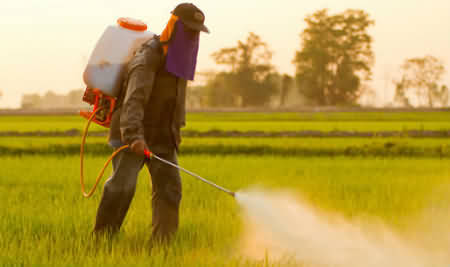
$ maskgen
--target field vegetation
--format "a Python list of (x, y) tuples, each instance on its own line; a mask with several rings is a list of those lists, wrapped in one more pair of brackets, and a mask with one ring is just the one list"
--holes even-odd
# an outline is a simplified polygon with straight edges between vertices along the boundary
[[(94, 241), (90, 235), (101, 193), (99, 189), (92, 199), (83, 199), (79, 184), (79, 136), (41, 137), (19, 137), (6, 134), (0, 137), (0, 201), (3, 211), (0, 220), (0, 266), (7, 266), (284, 266), (290, 265), (264, 257), (264, 250), (261, 258), (249, 257), (242, 248), (246, 222), (241, 208), (233, 198), (210, 187), (183, 173), (183, 196), (180, 228), (175, 240), (169, 247), (154, 247), (150, 250), (146, 244), (150, 236), (151, 220), (151, 184), (147, 170), (141, 172), (136, 194), (121, 233), (112, 240), (101, 239)], [(180, 165), (234, 191), (238, 191), (256, 187), (269, 191), (289, 192), (318, 210), (341, 216), (351, 221), (383, 224), (405, 240), (440, 255), (448, 248), (436, 243), (440, 236), (438, 229), (446, 229), (450, 207), (450, 138), (415, 138), (401, 136), (388, 138), (378, 137), (301, 138), (297, 137), (186, 137), (180, 151)], [(448, 115), (442, 112), (429, 113), (331, 113), (327, 114), (267, 113), (254, 114), (246, 113), (188, 114), (188, 124), (202, 123), (216, 127), (222, 123), (251, 124), (259, 131), (269, 132), (278, 128), (260, 127), (265, 123), (303, 125), (321, 125), (323, 131), (330, 124), (344, 122), (365, 127), (371, 123), (392, 124), (412, 123), (418, 125), (429, 123), (446, 127)], [(85, 121), (75, 116), (61, 116), (39, 117), (0, 117), (0, 134), (9, 131), (52, 131), (57, 128), (62, 131), (83, 126)], [(90, 136), (87, 141), (86, 172), (88, 188), (92, 185), (95, 176), (111, 151), (104, 136)], [(292, 263), (291, 266), (308, 266), (301, 263)]]
[[(294, 131), (366, 131), (393, 131), (416, 130), (435, 130), (446, 131), (450, 130), (450, 113), (438, 111), (434, 112), (329, 112), (279, 113), (255, 113), (237, 112), (189, 113), (187, 117), (187, 127), (183, 130), (201, 132), (214, 130), (225, 131), (262, 131), (271, 132)], [(31, 132), (36, 131), (51, 132), (66, 131), (74, 129), (80, 131), (84, 129), (86, 121), (76, 115), (68, 116), (0, 116), (0, 132)], [(103, 127), (92, 125), (90, 131), (106, 131)]]
[[(387, 138), (377, 137), (373, 138), (351, 137), (327, 138), (309, 138), (287, 137), (282, 138), (260, 137), (189, 137), (183, 139), (179, 154), (186, 155), (198, 154), (211, 155), (249, 155), (270, 156), (274, 155), (283, 156), (387, 156), (394, 157), (398, 156), (407, 157), (429, 157), (450, 158), (450, 138), (417, 138), (399, 137)], [(0, 155), (60, 155), (67, 156), (79, 154), (81, 137), (0, 137)], [(85, 154), (107, 156), (113, 152), (107, 143), (106, 137), (88, 137)]]
[[(228, 196), (202, 184), (190, 177), (183, 175), (184, 194), (182, 207), (181, 228), (174, 244), (165, 252), (159, 249), (148, 252), (144, 244), (149, 237), (151, 220), (150, 194), (151, 190), (147, 172), (141, 172), (137, 193), (121, 233), (111, 244), (104, 240), (97, 245), (88, 237), (93, 225), (100, 192), (91, 200), (83, 199), (79, 190), (77, 156), (57, 157), (57, 156), (0, 157), (1, 166), (9, 166), (1, 173), (0, 186), (1, 202), (6, 211), (0, 220), (0, 260), (3, 265), (46, 265), (54, 266), (71, 265), (104, 266), (138, 264), (144, 266), (223, 266), (258, 265), (257, 261), (247, 263), (239, 253), (239, 246), (243, 223), (239, 206)], [(180, 164), (234, 190), (239, 190), (254, 186), (293, 191), (316, 207), (344, 215), (349, 218), (374, 217), (385, 222), (406, 235), (412, 218), (420, 217), (425, 208), (446, 204), (445, 194), (436, 194), (437, 188), (445, 188), (449, 175), (448, 160), (419, 159), (327, 158), (317, 158), (241, 156), (204, 156), (195, 155), (181, 157)], [(104, 162), (104, 157), (88, 157), (88, 177), (94, 177), (98, 167)]]

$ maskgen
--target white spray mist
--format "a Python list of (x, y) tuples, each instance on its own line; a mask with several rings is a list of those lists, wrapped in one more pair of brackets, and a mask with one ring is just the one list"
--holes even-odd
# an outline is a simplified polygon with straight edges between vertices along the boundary
[[(369, 235), (362, 226), (350, 223), (342, 219), (332, 221), (307, 205), (300, 202), (286, 193), (270, 193), (262, 191), (254, 190), (245, 192), (237, 192), (236, 198), (251, 222), (252, 227), (256, 226), (259, 230), (251, 235), (244, 238), (258, 243), (258, 236), (265, 235), (269, 236), (272, 249), (278, 250), (277, 254), (292, 257), (296, 260), (309, 266), (334, 266), (371, 267), (392, 267), (396, 266), (421, 267), (430, 266), (422, 259), (417, 252), (411, 249), (391, 232), (386, 229), (379, 229), (376, 235)], [(275, 254), (268, 247), (269, 256)]]

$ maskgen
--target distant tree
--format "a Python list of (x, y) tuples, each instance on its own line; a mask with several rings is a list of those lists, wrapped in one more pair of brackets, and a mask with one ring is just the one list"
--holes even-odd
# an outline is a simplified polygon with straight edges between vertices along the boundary
[(401, 79), (398, 81), (394, 81), (396, 88), (396, 94), (395, 96), (398, 103), (410, 105), (410, 97), (415, 95), (419, 101), (419, 105), (425, 105), (429, 107), (433, 107), (439, 102), (442, 106), (446, 106), (448, 102), (448, 90), (447, 86), (439, 84), (445, 71), (445, 68), (443, 64), (439, 59), (432, 56), (426, 56), (421, 58), (412, 58), (405, 61), (401, 67)]
[(448, 107), (449, 97), (449, 90), (448, 86), (444, 85), (442, 85), (441, 88), (441, 94), (440, 98), (442, 106), (446, 107), (447, 105)]
[(260, 36), (250, 32), (246, 41), (238, 41), (237, 46), (229, 48), (224, 48), (212, 54), (212, 56), (217, 64), (228, 66), (228, 71), (219, 73), (215, 79), (211, 81), (211, 84), (221, 88), (219, 92), (210, 92), (218, 95), (220, 100), (222, 96), (228, 95), (232, 97), (234, 101), (231, 101), (227, 98), (223, 98), (223, 101), (230, 102), (237, 104), (243, 107), (266, 105), (270, 100), (271, 96), (277, 92), (274, 76), (275, 71), (271, 63), (272, 53), (269, 49), (267, 44), (261, 40)]
[(302, 49), (297, 52), (293, 62), (296, 67), (296, 81), (301, 94), (319, 105), (343, 105), (354, 104), (360, 96), (363, 80), (371, 80), (371, 67), (374, 61), (374, 57), (371, 45), (372, 39), (368, 32), (368, 28), (375, 23), (363, 10), (348, 10), (335, 15), (329, 15), (327, 8), (316, 12), (305, 19), (307, 26), (301, 35), (302, 43)]
[(225, 72), (221, 72), (212, 75), (208, 80), (204, 89), (206, 97), (206, 106), (217, 107), (231, 107), (238, 106), (237, 98), (234, 94), (236, 86), (238, 86), (235, 75), (233, 73)]
[[(186, 96), (186, 106), (188, 109), (197, 108), (201, 108), (202, 106), (202, 100), (205, 96), (204, 95), (204, 86), (199, 85), (195, 85), (189, 84), (188, 90), (189, 92)], [(198, 74), (195, 75), (198, 77)]]
[(288, 95), (292, 87), (293, 83), (293, 79), (290, 75), (286, 74), (284, 74), (281, 79), (282, 79), (281, 82), (280, 99), (279, 106), (281, 107), (285, 105), (287, 95)]
[(408, 107), (412, 107), (412, 106), (409, 99), (406, 95), (405, 81), (403, 79), (402, 81), (395, 84), (396, 88), (395, 89), (394, 102), (400, 104), (401, 106)]

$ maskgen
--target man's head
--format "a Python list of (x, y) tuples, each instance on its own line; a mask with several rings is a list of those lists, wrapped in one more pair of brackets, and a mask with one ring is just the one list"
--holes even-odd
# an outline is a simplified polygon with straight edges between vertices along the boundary
[(171, 13), (176, 16), (189, 28), (195, 31), (200, 31), (204, 32), (209, 33), (209, 29), (204, 25), (205, 17), (204, 13), (192, 3), (182, 3), (177, 6)]
[(205, 17), (203, 12), (194, 5), (189, 3), (184, 3), (179, 5), (172, 11), (172, 15), (160, 36), (160, 40), (163, 45), (163, 51), (166, 56), (166, 70), (179, 78), (183, 78), (186, 80), (193, 80), (196, 67), (200, 33), (201, 31), (209, 33), (208, 28), (204, 25)]

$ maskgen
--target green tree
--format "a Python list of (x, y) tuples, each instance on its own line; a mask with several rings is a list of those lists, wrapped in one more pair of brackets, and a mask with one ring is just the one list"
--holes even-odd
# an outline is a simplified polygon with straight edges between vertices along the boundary
[(425, 105), (429, 107), (433, 107), (439, 102), (442, 106), (446, 106), (448, 102), (448, 88), (444, 85), (439, 85), (439, 83), (442, 79), (442, 77), (445, 72), (445, 68), (442, 62), (438, 58), (431, 56), (426, 56), (424, 57), (420, 57), (408, 59), (405, 61), (401, 67), (401, 79), (394, 82), (396, 86), (396, 97), (399, 96), (396, 100), (400, 103), (411, 103), (411, 98), (414, 94), (418, 101), (419, 105)]
[(285, 105), (286, 99), (292, 87), (293, 83), (293, 79), (290, 75), (286, 74), (284, 74), (281, 79), (281, 83), (280, 98), (279, 106), (281, 107)]
[(405, 82), (403, 78), (402, 81), (396, 83), (395, 86), (396, 86), (395, 89), (394, 102), (398, 103), (402, 106), (407, 107), (412, 107), (412, 106), (409, 99), (406, 94)]
[(270, 99), (277, 91), (274, 67), (271, 64), (272, 53), (269, 49), (267, 44), (261, 40), (260, 36), (250, 32), (246, 41), (238, 41), (237, 46), (229, 48), (224, 48), (212, 54), (212, 56), (217, 64), (227, 66), (228, 70), (217, 75), (216, 80), (211, 82), (228, 91), (224, 92), (210, 92), (219, 95), (228, 94), (233, 98), (232, 102), (243, 107), (254, 106), (260, 106), (269, 103)]
[(355, 104), (361, 93), (362, 81), (371, 79), (371, 67), (374, 61), (374, 57), (371, 45), (373, 40), (366, 30), (374, 23), (364, 11), (350, 9), (335, 15), (329, 15), (327, 8), (316, 12), (305, 19), (307, 26), (301, 35), (302, 49), (297, 52), (293, 62), (296, 67), (296, 81), (301, 94), (318, 105), (342, 105)]
[(211, 73), (208, 75), (206, 84), (203, 89), (204, 94), (206, 97), (206, 101), (202, 102), (203, 106), (220, 107), (233, 107), (238, 105), (236, 99), (231, 92), (236, 85), (234, 73), (224, 72), (220, 72), (218, 73)]

